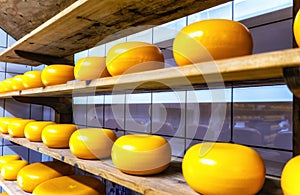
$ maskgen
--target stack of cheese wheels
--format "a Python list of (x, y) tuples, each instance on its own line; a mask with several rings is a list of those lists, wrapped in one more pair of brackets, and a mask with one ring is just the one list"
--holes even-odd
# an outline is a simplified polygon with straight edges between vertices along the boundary
[(8, 133), (13, 137), (21, 138), (25, 137), (24, 130), (25, 127), (28, 123), (33, 122), (36, 120), (26, 119), (21, 119), (19, 120), (15, 120), (9, 123), (8, 126)]
[(22, 80), (24, 88), (27, 89), (33, 88), (44, 87), (44, 84), (42, 83), (41, 76), (42, 71), (29, 71), (25, 73), (24, 73), (22, 77)]
[(201, 143), (195, 145), (188, 149), (183, 159), (182, 166), (183, 175), (188, 185), (199, 193), (204, 194), (240, 195), (243, 194), (256, 194), (263, 186), (265, 178), (265, 168), (263, 160), (255, 150), (249, 147), (236, 144), (226, 143)]
[(29, 141), (36, 142), (41, 142), (42, 140), (41, 134), (42, 136), (42, 131), (46, 126), (50, 125), (55, 124), (55, 122), (49, 121), (37, 121), (35, 122), (31, 122), (26, 125), (24, 131), (25, 136)]
[(126, 43), (121, 43), (114, 46), (108, 51), (106, 59), (106, 65), (109, 72), (112, 76), (122, 75), (123, 74), (150, 70), (159, 69), (164, 67), (164, 57), (162, 53), (158, 47), (154, 45), (148, 43), (142, 42), (124, 42)]
[(71, 175), (73, 176), (63, 176), (48, 180), (40, 184), (34, 189), (33, 194), (34, 195), (87, 195), (105, 195), (106, 193), (105, 187), (103, 183), (99, 180), (91, 176), (75, 175)]
[(48, 147), (53, 148), (68, 148), (69, 146), (69, 140), (73, 132), (77, 130), (77, 126), (73, 124), (52, 124), (54, 125), (49, 125), (44, 128), (42, 132), (42, 140), (44, 144)]
[(0, 171), (2, 167), (2, 166), (8, 162), (10, 161), (17, 160), (21, 160), (21, 157), (19, 155), (11, 154), (9, 155), (0, 156)]
[(1, 174), (3, 179), (8, 180), (15, 180), (17, 179), (17, 175), (20, 170), (24, 167), (28, 165), (28, 162), (24, 160), (13, 160), (3, 164), (3, 165), (1, 169)]
[(22, 168), (19, 172), (17, 176), (17, 183), (19, 187), (23, 190), (27, 192), (32, 192), (36, 186), (37, 186), (41, 183), (50, 179), (66, 175), (70, 175), (74, 174), (74, 168), (71, 166), (65, 163), (57, 161), (52, 161), (54, 162), (39, 162), (28, 165)]
[(19, 120), (22, 118), (8, 117), (3, 117), (5, 118), (1, 118), (0, 121), (0, 133), (7, 134), (8, 134), (8, 124), (11, 122), (15, 120)]
[(41, 77), (42, 82), (45, 86), (49, 86), (53, 85), (62, 84), (66, 83), (67, 81), (74, 80), (74, 66), (61, 64), (54, 64), (46, 67), (42, 70)]
[(171, 149), (170, 145), (163, 137), (155, 135), (134, 134), (132, 135), (126, 135), (121, 137), (117, 139), (113, 146), (111, 155), (113, 163), (117, 168), (123, 172), (130, 174), (139, 175), (149, 175), (158, 173), (166, 169), (169, 165), (171, 158)]
[(75, 79), (80, 80), (91, 80), (99, 78), (106, 77), (110, 76), (110, 75), (106, 67), (106, 61), (105, 57), (98, 57), (94, 56), (96, 57), (88, 57), (82, 58), (77, 61), (75, 65), (74, 72)]
[(70, 138), (69, 144), (70, 150), (76, 157), (84, 159), (99, 159), (109, 157), (111, 154), (111, 149), (113, 145), (114, 142), (117, 138), (116, 134), (111, 130), (107, 129), (92, 128), (88, 128), (86, 129), (79, 129), (74, 132)]
[(210, 19), (193, 23), (183, 28), (177, 35), (174, 40), (173, 45), (173, 52), (174, 58), (177, 64), (181, 66), (198, 63), (205, 61), (209, 61), (228, 58), (252, 54), (253, 44), (252, 37), (248, 29), (242, 24), (238, 22), (230, 20), (222, 19)]

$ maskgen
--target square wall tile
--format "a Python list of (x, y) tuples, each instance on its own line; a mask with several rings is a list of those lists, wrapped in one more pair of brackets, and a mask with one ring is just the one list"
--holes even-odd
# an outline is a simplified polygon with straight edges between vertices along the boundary
[(42, 154), (41, 161), (44, 162), (49, 161), (53, 161), (53, 158), (48, 156), (44, 154)]
[(87, 123), (86, 115), (87, 111), (87, 97), (83, 96), (85, 97), (74, 97), (73, 100), (73, 119), (75, 124), (78, 125), (86, 125)]
[(153, 28), (153, 43), (157, 43), (171, 39), (175, 38), (175, 37), (180, 30), (186, 26), (187, 22), (187, 18), (185, 17), (169, 22), (165, 24), (161, 25), (158, 26)]
[(4, 30), (0, 28), (0, 46), (6, 48), (7, 46), (7, 34)]
[(4, 106), (5, 99), (4, 101), (4, 99), (0, 99), (0, 117), (3, 117), (5, 113)]
[(30, 117), (32, 119), (41, 121), (42, 119), (43, 121), (43, 106), (34, 104), (31, 104)]
[(153, 42), (152, 38), (153, 36), (153, 28), (150, 28), (150, 29), (139, 32), (132, 35), (129, 35), (127, 38), (128, 43), (130, 41), (137, 41), (146, 42), (152, 44)]
[(233, 18), (233, 14), (232, 16), (233, 11), (233, 7), (232, 9), (233, 4), (231, 0), (230, 2), (219, 5), (214, 7), (207, 10), (206, 10), (208, 15), (208, 19), (227, 19), (232, 20)]
[(45, 106), (43, 106), (43, 120), (46, 121), (51, 121), (51, 110), (52, 108)]
[(12, 46), (16, 41), (15, 39), (8, 34), (8, 47)]
[(124, 107), (125, 101), (125, 95), (123, 94), (117, 94), (113, 95), (105, 95), (104, 98), (104, 116), (105, 120), (104, 123), (104, 127), (112, 129), (120, 130), (124, 130), (125, 129), (124, 125), (125, 111), (125, 105)]
[(173, 92), (161, 92), (153, 93), (152, 116), (151, 128), (151, 132), (154, 134), (173, 136), (180, 137), (184, 137), (185, 125), (185, 99), (186, 91), (175, 91)]
[(16, 145), (12, 145), (10, 146), (4, 146), (3, 149), (3, 155), (16, 154), (22, 157), (22, 159), (29, 161), (28, 156), (28, 151), (30, 150), (22, 146)]
[(30, 117), (30, 104), (22, 103), (18, 102), (13, 99), (6, 99), (5, 102), (5, 116), (12, 116), (19, 117), (25, 119), (29, 119)]
[(22, 74), (26, 72), (31, 70), (31, 66), (21, 65), (19, 64), (7, 63), (7, 72), (10, 73), (17, 73)]
[(42, 159), (42, 154), (33, 150), (29, 150), (29, 163), (32, 164), (30, 163), (40, 162)]
[(104, 95), (99, 95), (95, 96), (88, 96), (87, 113), (87, 126), (92, 127), (96, 127), (100, 128), (104, 126), (104, 105), (103, 107), (104, 101)]
[(104, 57), (105, 55), (105, 45), (100, 45), (95, 47), (94, 47), (90, 49), (89, 50), (89, 56), (95, 56)]
[[(5, 72), (6, 70), (6, 64), (8, 63), (4, 62), (0, 62), (0, 71)], [(0, 50), (0, 52), (1, 52), (1, 51)]]
[(126, 94), (125, 115), (125, 129), (128, 130), (144, 133), (150, 133), (151, 107), (151, 93), (137, 93), (135, 94)]
[(182, 157), (184, 156), (185, 148), (185, 140), (183, 139), (172, 137), (170, 138), (166, 138), (168, 141), (171, 147), (172, 152), (172, 156)]

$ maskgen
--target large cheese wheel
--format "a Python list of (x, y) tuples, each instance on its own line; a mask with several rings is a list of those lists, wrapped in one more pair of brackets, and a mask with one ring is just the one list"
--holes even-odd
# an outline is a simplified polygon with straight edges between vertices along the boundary
[(117, 139), (113, 146), (112, 151), (111, 157), (114, 164), (117, 168), (123, 172), (130, 174), (139, 175), (146, 175), (155, 174), (160, 172), (166, 169), (169, 165), (171, 158), (171, 149), (170, 145), (163, 137), (154, 135), (132, 134), (134, 135), (126, 135), (121, 137)]
[(42, 71), (41, 78), (44, 85), (47, 86), (53, 85), (62, 84), (66, 83), (67, 81), (74, 80), (74, 66), (59, 64), (55, 64), (45, 67)]
[(222, 19), (210, 19), (193, 23), (183, 28), (177, 35), (174, 40), (173, 45), (173, 52), (174, 58), (177, 64), (181, 66), (198, 63), (201, 62), (228, 58), (252, 54), (253, 44), (252, 37), (248, 29), (242, 24), (238, 22), (230, 20)]
[(2, 166), (8, 162), (14, 160), (20, 160), (21, 158), (19, 155), (11, 154), (8, 155), (0, 156), (0, 171), (2, 167)]
[(69, 140), (72, 134), (76, 129), (77, 131), (77, 126), (73, 124), (52, 124), (54, 125), (49, 125), (44, 128), (42, 132), (42, 140), (45, 145), (51, 148), (68, 148), (69, 146)]
[(22, 119), (18, 120), (15, 120), (9, 123), (8, 126), (8, 132), (12, 137), (16, 137), (21, 138), (25, 137), (24, 130), (25, 127), (28, 123), (33, 122), (36, 120), (26, 119), (28, 120)]
[(31, 122), (26, 125), (24, 131), (25, 137), (30, 141), (37, 142), (41, 142), (42, 140), (41, 136), (42, 132), (42, 131), (46, 126), (50, 125), (55, 124), (55, 122), (49, 121), (37, 121), (35, 122)]
[(188, 149), (183, 159), (182, 166), (183, 175), (188, 185), (196, 191), (202, 194), (242, 195), (254, 195), (262, 188), (265, 178), (265, 168), (263, 160), (255, 150), (249, 147), (236, 144), (226, 143), (201, 143), (195, 145)]
[(29, 71), (25, 73), (24, 72), (22, 79), (23, 85), (25, 89), (33, 88), (42, 87), (45, 85), (42, 83), (41, 76), (42, 71)]
[(24, 160), (13, 160), (4, 164), (1, 169), (1, 174), (3, 179), (8, 180), (15, 180), (17, 179), (17, 175), (20, 170), (27, 165), (28, 165), (28, 162)]
[(293, 31), (295, 39), (299, 47), (300, 47), (300, 11), (299, 9), (294, 20)]
[(11, 124), (9, 123), (15, 120), (19, 120), (22, 118), (8, 117), (4, 117), (6, 118), (1, 118), (0, 123), (0, 132), (4, 134), (7, 134), (8, 132), (8, 124)]
[(300, 155), (298, 155), (289, 160), (284, 167), (281, 177), (281, 186), (284, 193), (284, 195), (296, 195), (300, 194), (300, 188), (299, 184), (300, 178), (299, 171), (300, 173)]
[(28, 165), (22, 168), (19, 172), (17, 176), (17, 183), (19, 187), (23, 190), (27, 192), (32, 192), (36, 186), (45, 181), (54, 178), (66, 175), (70, 175), (74, 174), (74, 168), (71, 166), (67, 164), (58, 161), (54, 161), (52, 162), (39, 162)]
[(109, 72), (112, 76), (120, 75), (128, 73), (138, 72), (150, 70), (164, 68), (164, 57), (162, 53), (158, 47), (154, 45), (148, 43), (142, 42), (124, 42), (126, 43), (121, 43), (114, 46), (109, 50), (107, 54), (106, 61), (107, 68)]
[(99, 78), (106, 77), (110, 76), (110, 75), (106, 67), (106, 61), (105, 57), (86, 57), (78, 60), (75, 65), (74, 72), (75, 79), (80, 80), (91, 80)]
[(34, 189), (33, 194), (34, 195), (105, 195), (106, 193), (104, 184), (99, 180), (91, 176), (85, 176), (73, 175), (71, 176), (64, 176), (48, 180), (40, 184)]
[(114, 142), (117, 138), (116, 134), (111, 130), (107, 129), (92, 128), (89, 128), (85, 129), (79, 129), (74, 132), (70, 138), (70, 140), (69, 144), (70, 150), (76, 157), (86, 159), (97, 159), (109, 157), (111, 154), (111, 149), (113, 145)]

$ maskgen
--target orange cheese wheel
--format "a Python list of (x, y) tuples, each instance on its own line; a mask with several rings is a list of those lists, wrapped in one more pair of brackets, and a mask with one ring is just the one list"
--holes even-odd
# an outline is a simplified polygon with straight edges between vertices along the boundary
[(1, 194), (0, 192), (0, 195), (10, 195), (6, 192), (2, 192)]
[(69, 146), (69, 140), (73, 132), (77, 130), (77, 126), (73, 124), (52, 124), (54, 125), (49, 125), (44, 128), (42, 132), (42, 140), (45, 145), (51, 148), (68, 148)]
[(124, 42), (126, 43), (121, 43), (114, 46), (109, 50), (107, 54), (106, 61), (107, 68), (109, 72), (112, 76), (120, 75), (129, 73), (145, 71), (150, 70), (159, 69), (164, 67), (164, 57), (162, 53), (158, 47), (152, 44), (147, 43), (143, 42)]
[(34, 88), (42, 87), (45, 85), (42, 83), (41, 76), (42, 71), (29, 71), (25, 73), (24, 72), (22, 79), (23, 85), (25, 89)]
[(30, 141), (37, 142), (41, 142), (42, 140), (41, 136), (42, 132), (42, 131), (46, 126), (50, 125), (55, 124), (55, 122), (49, 121), (37, 121), (35, 122), (31, 122), (26, 125), (24, 131), (25, 137)]
[(20, 160), (21, 158), (19, 155), (12, 154), (8, 155), (0, 156), (0, 171), (2, 167), (2, 166), (8, 162), (14, 160)]
[(123, 172), (130, 174), (139, 175), (146, 175), (155, 174), (160, 172), (166, 169), (169, 165), (171, 158), (171, 149), (170, 145), (163, 137), (154, 135), (134, 134), (132, 135), (128, 135), (122, 136), (116, 140), (113, 146), (111, 155), (113, 163), (117, 168)]
[(28, 123), (33, 122), (36, 120), (26, 119), (27, 120), (23, 119), (19, 119), (21, 120), (15, 120), (9, 123), (8, 126), (8, 132), (12, 137), (16, 137), (21, 138), (25, 137), (24, 130), (25, 127)]
[(42, 70), (41, 78), (44, 85), (47, 86), (62, 84), (66, 83), (67, 81), (74, 80), (74, 67), (69, 65), (58, 64), (54, 64), (46, 67)]
[(12, 88), (12, 90), (21, 90), (25, 89), (25, 88), (23, 84), (23, 75), (17, 75), (13, 77), (11, 86)]
[(107, 129), (93, 128), (88, 128), (86, 129), (79, 129), (74, 132), (70, 138), (69, 144), (70, 150), (76, 157), (84, 159), (97, 159), (109, 157), (111, 154), (111, 149), (113, 145), (114, 142), (117, 138), (116, 134), (111, 130)]
[(299, 9), (294, 20), (293, 29), (293, 31), (296, 42), (300, 48), (300, 11)]
[(28, 162), (24, 160), (13, 160), (4, 164), (1, 169), (1, 174), (3, 179), (8, 180), (15, 180), (17, 179), (17, 175), (20, 170), (27, 165), (28, 165)]
[(209, 61), (234, 57), (246, 55), (250, 55), (252, 53), (253, 45), (252, 37), (248, 29), (242, 24), (236, 21), (229, 20), (223, 19), (210, 19), (193, 23), (183, 28), (176, 36), (173, 43), (173, 52), (174, 58), (177, 64), (181, 66), (198, 63), (205, 61)]
[(0, 132), (4, 134), (8, 134), (8, 124), (13, 121), (15, 120), (19, 120), (22, 118), (9, 117), (5, 117), (1, 119), (0, 122)]
[(19, 187), (23, 190), (27, 192), (32, 192), (36, 186), (37, 186), (41, 183), (50, 179), (66, 175), (70, 175), (74, 174), (74, 168), (71, 166), (67, 164), (58, 161), (55, 161), (51, 162), (39, 162), (28, 165), (24, 167), (18, 172), (17, 179), (17, 183)]
[(281, 177), (281, 187), (284, 193), (284, 195), (295, 195), (300, 194), (300, 188), (299, 183), (300, 177), (299, 173), (300, 169), (300, 155), (298, 155), (289, 160), (284, 167)]
[(105, 195), (106, 193), (104, 184), (99, 180), (91, 176), (75, 175), (71, 175), (73, 176), (63, 176), (48, 180), (40, 184), (34, 189), (33, 194), (34, 195), (88, 195)]

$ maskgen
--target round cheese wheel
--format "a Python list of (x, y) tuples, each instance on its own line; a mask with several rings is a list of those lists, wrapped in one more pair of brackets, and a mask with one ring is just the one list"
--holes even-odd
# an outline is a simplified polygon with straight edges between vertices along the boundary
[(9, 117), (5, 117), (1, 119), (0, 122), (0, 132), (4, 134), (8, 134), (8, 124), (13, 121), (15, 120), (19, 120), (22, 118)]
[(25, 73), (24, 72), (22, 79), (23, 85), (25, 89), (33, 88), (44, 87), (44, 86), (41, 79), (41, 75), (42, 71), (29, 71)]
[(289, 160), (284, 167), (281, 177), (281, 187), (284, 193), (284, 195), (293, 195), (300, 194), (300, 188), (299, 183), (300, 177), (299, 173), (300, 169), (300, 155), (298, 155)]
[(79, 129), (74, 132), (70, 138), (69, 144), (70, 150), (76, 157), (84, 159), (97, 159), (109, 157), (111, 154), (111, 149), (114, 142), (117, 138), (116, 134), (111, 130), (107, 129), (93, 128), (89, 128), (85, 129)]
[(68, 148), (69, 146), (69, 140), (72, 134), (76, 129), (77, 131), (77, 126), (73, 124), (52, 124), (54, 125), (49, 125), (44, 128), (42, 132), (42, 140), (45, 145), (51, 148)]
[(104, 184), (99, 180), (91, 176), (75, 175), (71, 175), (73, 176), (63, 176), (48, 180), (40, 184), (34, 189), (33, 194), (34, 195), (88, 195), (105, 195), (106, 193)]
[(26, 119), (21, 119), (19, 120), (15, 120), (9, 123), (8, 126), (8, 132), (12, 137), (16, 137), (21, 138), (25, 137), (24, 130), (25, 127), (28, 123), (33, 122), (36, 120)]
[(46, 86), (62, 84), (66, 83), (67, 81), (74, 80), (74, 66), (68, 65), (58, 64), (54, 64), (46, 67), (42, 70), (41, 78), (44, 85)]
[(116, 140), (113, 146), (111, 155), (113, 163), (117, 168), (123, 172), (130, 174), (139, 175), (146, 175), (155, 174), (160, 172), (166, 169), (169, 165), (171, 158), (171, 149), (170, 145), (163, 137), (154, 135), (134, 134), (132, 135), (128, 135), (122, 136)]
[(15, 180), (17, 179), (17, 175), (20, 170), (27, 165), (28, 165), (28, 162), (24, 160), (13, 160), (4, 164), (1, 169), (1, 174), (3, 179), (6, 180)]
[(31, 122), (26, 125), (24, 129), (24, 133), (26, 138), (30, 141), (37, 142), (41, 142), (42, 140), (41, 136), (42, 132), (42, 131), (46, 126), (50, 125), (55, 124), (55, 122), (49, 121), (37, 121), (35, 122)]
[(57, 161), (52, 161), (54, 162), (39, 162), (28, 165), (24, 167), (18, 172), (17, 179), (17, 183), (19, 187), (23, 190), (27, 192), (32, 192), (36, 186), (45, 181), (50, 179), (66, 175), (70, 175), (74, 174), (74, 168), (68, 164)]
[(21, 90), (25, 89), (24, 85), (23, 84), (23, 75), (17, 75), (13, 77), (11, 86), (13, 90)]
[(8, 155), (0, 156), (0, 171), (2, 167), (2, 166), (8, 162), (14, 160), (20, 160), (21, 158), (19, 155), (12, 154)]

